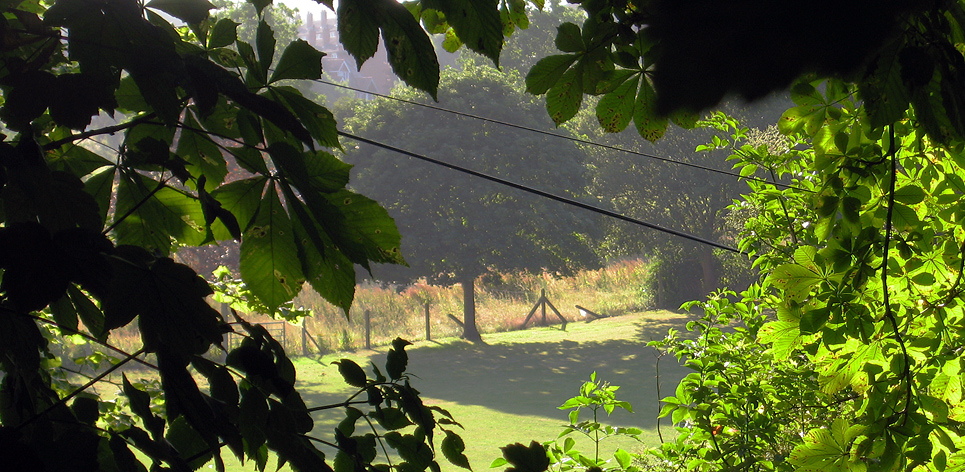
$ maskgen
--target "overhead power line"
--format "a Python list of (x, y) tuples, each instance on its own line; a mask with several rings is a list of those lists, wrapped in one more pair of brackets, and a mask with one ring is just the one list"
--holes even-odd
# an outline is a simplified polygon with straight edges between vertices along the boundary
[(346, 85), (318, 79), (316, 82), (358, 92), (443, 112), (531, 132), (615, 151), (626, 153), (660, 161), (733, 177), (770, 184), (780, 187), (811, 192), (810, 190), (791, 185), (752, 176), (742, 176), (737, 173), (651, 154), (627, 149), (574, 137), (559, 134), (543, 130), (463, 112), (374, 92), (367, 91)]
[(494, 176), (412, 152), (383, 143), (344, 132), (338, 131), (339, 135), (356, 141), (368, 144), (420, 160), (445, 167), (453, 170), (529, 193), (594, 212), (634, 224), (710, 246), (740, 254), (747, 254), (741, 250), (690, 234), (661, 226), (588, 204)]

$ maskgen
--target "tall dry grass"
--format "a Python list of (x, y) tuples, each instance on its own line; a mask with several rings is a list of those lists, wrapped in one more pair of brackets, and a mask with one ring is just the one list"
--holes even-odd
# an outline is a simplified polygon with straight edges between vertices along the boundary
[[(580, 305), (595, 312), (612, 316), (643, 311), (653, 307), (653, 298), (648, 290), (649, 270), (643, 260), (624, 260), (599, 270), (582, 271), (570, 277), (561, 277), (548, 273), (537, 274), (527, 273), (488, 274), (477, 280), (475, 293), (477, 325), (482, 333), (519, 329), (544, 290), (547, 298), (569, 322), (582, 318), (574, 305)], [(337, 308), (329, 304), (313, 291), (305, 289), (296, 300), (296, 305), (313, 310), (314, 316), (305, 320), (307, 330), (328, 350), (350, 350), (365, 346), (365, 311), (369, 313), (372, 345), (386, 344), (398, 336), (411, 339), (423, 339), (425, 335), (425, 310), (428, 303), (430, 318), (430, 332), (432, 337), (458, 336), (462, 331), (447, 315), (463, 318), (463, 292), (459, 284), (449, 287), (436, 286), (420, 281), (407, 286), (383, 286), (368, 282), (357, 287), (355, 303), (347, 317)], [(558, 323), (557, 317), (547, 308), (547, 322)], [(530, 323), (541, 321), (541, 313), (538, 309)]]
[[(300, 320), (314, 341), (306, 341), (310, 353), (356, 350), (365, 347), (365, 318), (368, 311), (372, 346), (387, 345), (395, 338), (424, 339), (426, 334), (425, 311), (428, 304), (431, 338), (458, 336), (462, 331), (447, 315), (463, 318), (463, 294), (461, 285), (447, 287), (431, 285), (421, 281), (407, 286), (383, 286), (368, 281), (357, 286), (355, 302), (348, 316), (308, 287), (295, 299), (295, 306), (311, 310), (312, 316)], [(548, 273), (537, 274), (525, 273), (487, 274), (476, 281), (476, 304), (477, 326), (483, 334), (520, 329), (544, 290), (547, 298), (569, 322), (582, 319), (575, 306), (579, 305), (598, 313), (612, 316), (649, 310), (653, 307), (653, 298), (648, 291), (650, 273), (647, 264), (640, 260), (624, 260), (599, 270), (582, 271), (568, 278)], [(242, 313), (247, 322), (272, 324), (266, 327), (291, 355), (300, 355), (303, 351), (302, 325), (283, 323), (264, 314)], [(114, 357), (119, 356), (94, 344), (79, 341), (58, 343), (55, 354), (67, 364), (96, 350)], [(134, 352), (142, 346), (136, 323), (112, 332), (108, 342), (128, 352)], [(551, 309), (547, 309), (547, 321), (553, 324), (560, 323)], [(537, 310), (529, 324), (542, 322), (541, 311)], [(225, 340), (229, 344), (240, 342), (240, 337), (234, 336)]]

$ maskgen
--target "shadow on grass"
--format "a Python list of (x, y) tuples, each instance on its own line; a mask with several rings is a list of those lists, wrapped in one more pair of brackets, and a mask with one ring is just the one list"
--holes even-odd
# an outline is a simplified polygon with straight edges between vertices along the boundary
[[(579, 387), (595, 370), (599, 379), (621, 387), (617, 394), (618, 399), (630, 402), (634, 408), (633, 415), (618, 409), (610, 418), (600, 417), (601, 422), (621, 426), (635, 426), (647, 430), (655, 429), (658, 410), (656, 351), (645, 344), (650, 340), (662, 338), (671, 327), (683, 330), (688, 315), (673, 315), (663, 319), (601, 320), (590, 324), (570, 325), (565, 333), (553, 328), (544, 331), (488, 336), (491, 345), (479, 345), (461, 341), (423, 343), (409, 348), (409, 372), (413, 374), (412, 385), (423, 393), (426, 404), (438, 403), (451, 410), (453, 404), (469, 407), (479, 415), (503, 418), (496, 421), (517, 421), (515, 425), (495, 424), (456, 411), (456, 420), (463, 421), (468, 430), (461, 433), (478, 451), (471, 451), (472, 460), (484, 463), (499, 455), (497, 447), (529, 436), (550, 439), (559, 431), (555, 427), (566, 422), (567, 413), (556, 408), (568, 398), (577, 394)], [(351, 388), (333, 388), (333, 381), (343, 386), (339, 375), (333, 366), (318, 364), (316, 369), (303, 373), (299, 366), (300, 385), (306, 402), (311, 407), (342, 402), (355, 391)], [(689, 371), (679, 365), (673, 356), (664, 356), (659, 363), (661, 396), (671, 396), (680, 378)], [(344, 408), (313, 413), (316, 420), (315, 436), (329, 439), (334, 426), (344, 417)], [(381, 368), (384, 364), (384, 352), (368, 358)], [(555, 426), (538, 434), (530, 430), (548, 423)], [(359, 355), (356, 359), (360, 364), (367, 360)]]
[[(634, 324), (637, 333), (628, 339), (593, 341), (564, 340), (551, 342), (496, 343), (489, 345), (462, 343), (441, 347), (428, 347), (411, 351), (409, 370), (419, 377), (412, 383), (429, 398), (469, 405), (477, 405), (515, 415), (532, 415), (564, 420), (567, 415), (557, 408), (568, 398), (577, 394), (580, 386), (595, 371), (599, 379), (621, 387), (616, 398), (632, 403), (635, 413), (631, 418), (619, 410), (609, 420), (615, 424), (631, 424), (644, 428), (655, 427), (658, 410), (656, 351), (645, 344), (648, 340), (662, 338), (670, 327), (682, 328), (680, 319), (669, 322), (639, 322)], [(659, 366), (661, 396), (670, 395), (686, 371), (672, 356), (663, 356)]]

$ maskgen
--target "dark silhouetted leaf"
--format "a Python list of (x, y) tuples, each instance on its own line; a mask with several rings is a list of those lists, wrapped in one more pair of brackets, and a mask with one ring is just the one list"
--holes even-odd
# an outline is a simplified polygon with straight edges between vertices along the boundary
[(341, 359), (343, 360), (332, 362), (338, 366), (338, 370), (345, 382), (352, 386), (360, 388), (364, 388), (367, 382), (366, 375), (363, 369), (356, 363), (348, 359)]
[(404, 349), (406, 345), (411, 345), (411, 343), (400, 338), (396, 338), (393, 342), (393, 348), (388, 351), (385, 365), (388, 376), (393, 380), (397, 380), (401, 378), (407, 368), (408, 356)]
[(532, 441), (528, 447), (520, 443), (511, 444), (501, 448), (503, 455), (507, 462), (513, 466), (507, 469), (506, 472), (542, 472), (548, 469), (550, 464), (549, 459), (543, 446), (536, 441)]

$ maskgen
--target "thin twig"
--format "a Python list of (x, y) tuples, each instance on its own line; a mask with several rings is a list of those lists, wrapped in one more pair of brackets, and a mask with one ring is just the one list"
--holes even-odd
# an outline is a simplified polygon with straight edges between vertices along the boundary
[(98, 129), (90, 130), (75, 134), (69, 136), (47, 144), (43, 146), (44, 151), (48, 151), (56, 149), (64, 145), (72, 142), (89, 138), (97, 135), (110, 134), (130, 128), (154, 118), (155, 113), (150, 113), (127, 122)]

